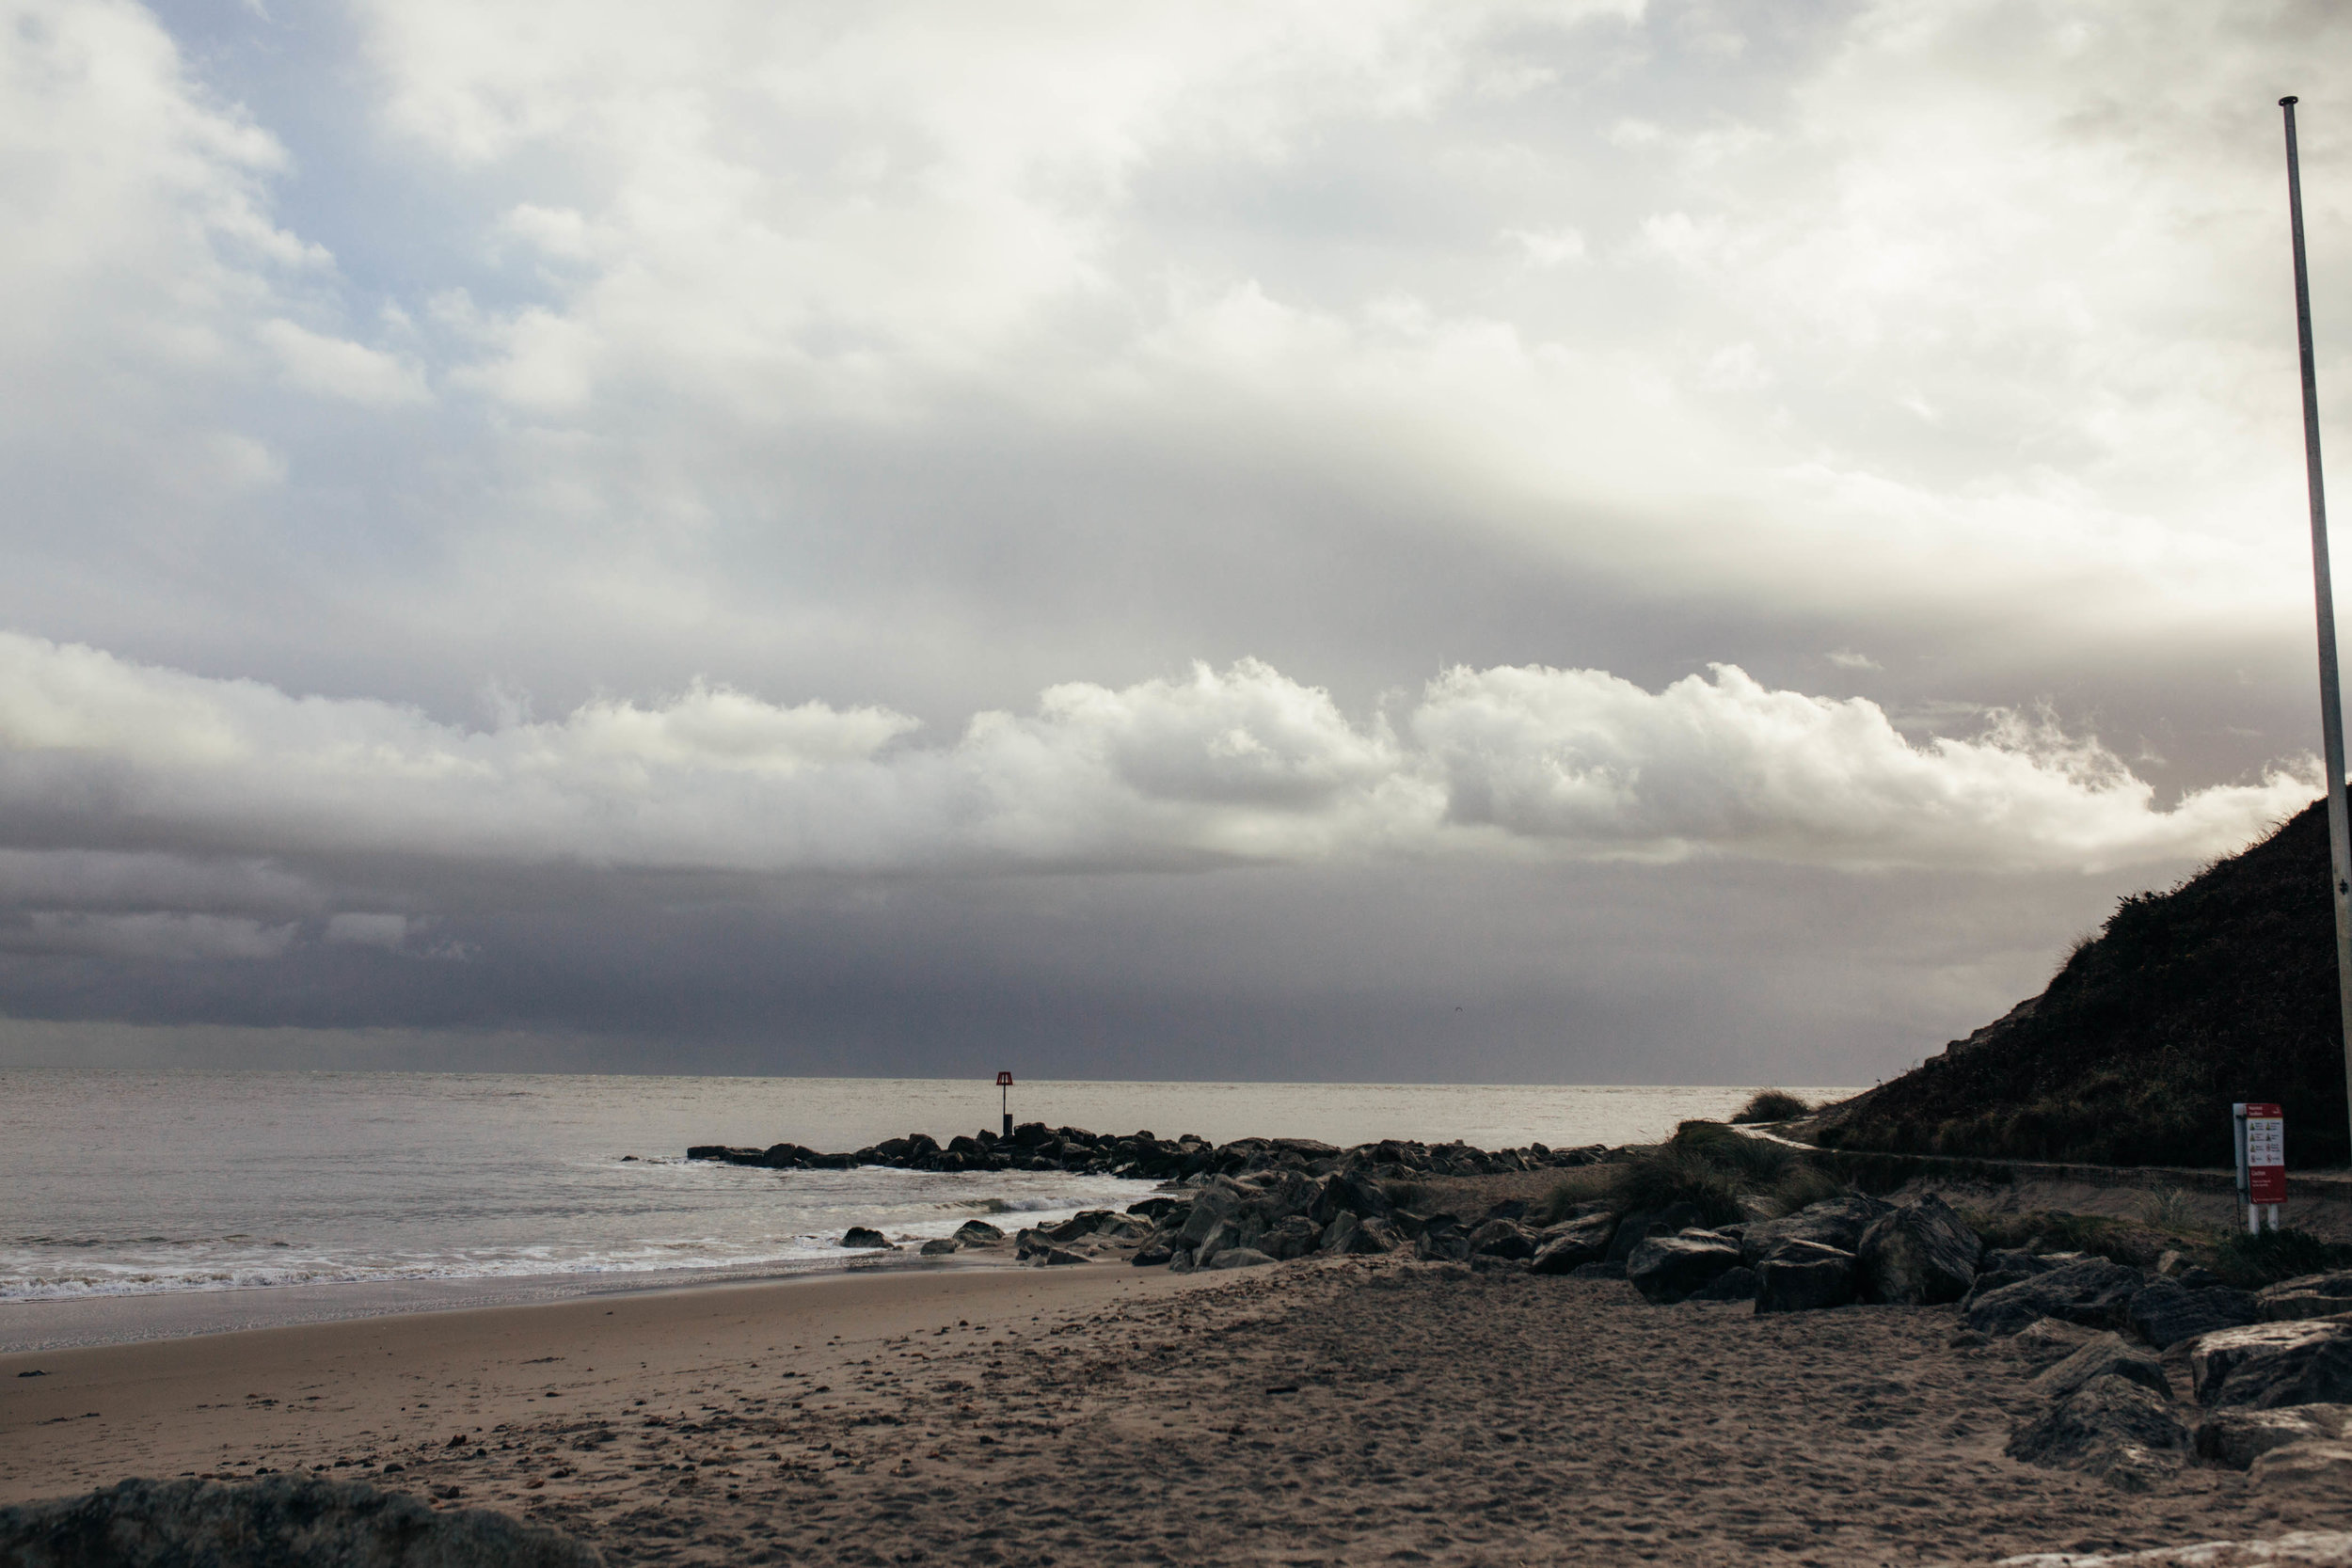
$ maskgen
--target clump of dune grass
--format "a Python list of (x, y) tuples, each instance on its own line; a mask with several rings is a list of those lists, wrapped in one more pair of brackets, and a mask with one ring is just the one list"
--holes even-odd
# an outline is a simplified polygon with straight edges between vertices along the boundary
[(1729, 1118), (1733, 1124), (1760, 1124), (1781, 1122), (1809, 1114), (1815, 1108), (1801, 1098), (1777, 1088), (1768, 1088), (1758, 1092)]

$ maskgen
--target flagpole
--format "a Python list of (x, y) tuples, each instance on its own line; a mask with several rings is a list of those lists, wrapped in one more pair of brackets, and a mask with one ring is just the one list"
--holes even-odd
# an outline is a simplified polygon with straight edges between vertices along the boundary
[(2352, 822), (2347, 819), (2344, 742), (2325, 501), (2316, 380), (2295, 114), (2296, 96), (2280, 99), (2284, 124), (2318, 641), (2324, 762), (2326, 771), (2340, 1006), (2340, 1025), (2346, 1061), (2347, 1117), (2352, 1119)]

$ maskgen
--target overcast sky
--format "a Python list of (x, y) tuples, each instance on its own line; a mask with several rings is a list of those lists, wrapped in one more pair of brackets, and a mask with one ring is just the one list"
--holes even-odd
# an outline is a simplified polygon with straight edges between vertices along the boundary
[(2299, 92), (2324, 408), (2335, 433), (2352, 395), (2352, 11), (2334, 4), (1900, 0), (1880, 5), (1446, 0), (930, 3), (0, 0), (0, 1059), (1337, 1080), (1869, 1083), (2029, 995), (2115, 899), (2240, 847), (2317, 791), (2312, 635), (2278, 108)]

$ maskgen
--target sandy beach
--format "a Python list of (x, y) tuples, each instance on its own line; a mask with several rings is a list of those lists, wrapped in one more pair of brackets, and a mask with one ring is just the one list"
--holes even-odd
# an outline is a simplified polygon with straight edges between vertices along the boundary
[(455, 1506), (495, 1507), (573, 1532), (616, 1562), (1612, 1562), (1973, 1563), (2036, 1551), (2111, 1551), (2344, 1528), (2352, 1511), (2343, 1498), (2255, 1494), (2236, 1472), (2192, 1468), (2156, 1495), (2132, 1497), (2087, 1476), (2026, 1466), (2001, 1455), (2013, 1423), (2037, 1406), (2028, 1366), (2004, 1346), (1953, 1348), (1953, 1309), (1867, 1307), (1759, 1319), (1746, 1304), (1645, 1306), (1628, 1286), (1376, 1258), (1184, 1276), (1108, 1265), (841, 1276), (330, 1323), (0, 1357), (0, 1499), (71, 1494), (132, 1475), (238, 1477), (325, 1467)]

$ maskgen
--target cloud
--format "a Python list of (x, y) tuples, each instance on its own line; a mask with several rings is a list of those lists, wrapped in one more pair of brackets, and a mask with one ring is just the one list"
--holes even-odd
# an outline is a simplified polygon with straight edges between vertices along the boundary
[(298, 930), (293, 923), (273, 927), (247, 918), (161, 911), (112, 915), (33, 911), (18, 923), (0, 924), (0, 950), (30, 954), (59, 954), (119, 959), (180, 962), (204, 960), (266, 960), (283, 957)]
[[(2214, 853), (2241, 844), (2314, 788), (2307, 765), (2274, 769), (2258, 784), (2210, 786), (2159, 810), (2152, 788), (2098, 742), (2006, 715), (1981, 735), (1912, 744), (1875, 704), (1769, 689), (1729, 665), (1654, 692), (1603, 672), (1521, 667), (1449, 671), (1391, 719), (1350, 720), (1330, 695), (1255, 660), (1116, 688), (1079, 682), (1049, 688), (1030, 713), (981, 712), (948, 744), (916, 745), (913, 720), (878, 708), (780, 704), (702, 684), (661, 703), (596, 700), (563, 717), (467, 731), (383, 702), (294, 697), (256, 682), (209, 679), (13, 634), (0, 636), (0, 805), (103, 847), (117, 838), (158, 835), (220, 855), (262, 850), (746, 873), (1119, 870), (1504, 851), (1583, 858), (1678, 858), (1696, 853), (1850, 865), (2093, 869)], [(397, 942), (393, 915), (340, 913), (328, 925), (329, 941)]]
[(1825, 657), (1831, 664), (1842, 669), (1860, 671), (1880, 671), (1884, 668), (1880, 662), (1857, 651), (1843, 648), (1830, 651)]
[(347, 911), (336, 913), (329, 918), (323, 932), (323, 940), (329, 943), (373, 946), (397, 952), (401, 950), (407, 937), (409, 923), (405, 916), (394, 913)]
[(302, 390), (378, 408), (429, 402), (431, 397), (419, 366), (356, 342), (314, 333), (290, 321), (276, 319), (262, 323), (257, 335), (278, 358), (286, 382)]

